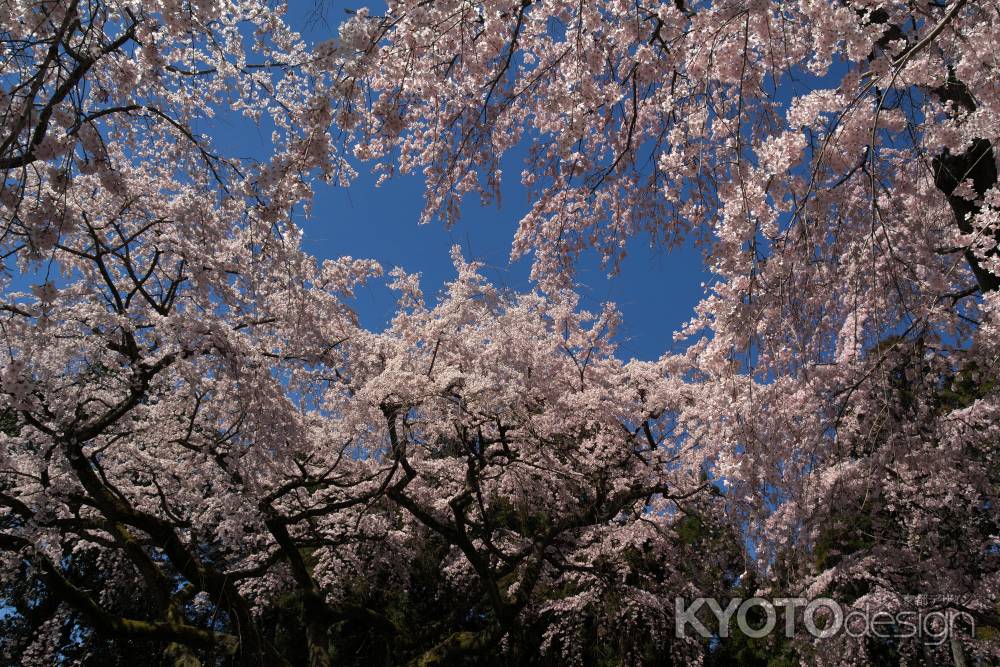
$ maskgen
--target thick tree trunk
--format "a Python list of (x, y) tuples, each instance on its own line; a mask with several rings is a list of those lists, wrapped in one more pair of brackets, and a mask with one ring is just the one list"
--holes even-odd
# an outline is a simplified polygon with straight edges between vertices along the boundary
[[(966, 234), (973, 233), (972, 219), (980, 212), (986, 192), (997, 184), (998, 175), (993, 145), (987, 139), (976, 139), (966, 151), (953, 155), (947, 148), (933, 160), (935, 184), (946, 196), (960, 230)], [(932, 91), (943, 101), (952, 102), (956, 109), (961, 108), (970, 112), (976, 109), (976, 102), (965, 85), (950, 73), (947, 83)], [(983, 267), (980, 260), (971, 249), (965, 249), (964, 255), (983, 293), (1000, 289), (1000, 278)], [(973, 201), (953, 193), (957, 187), (965, 180), (971, 180), (976, 197)], [(993, 257), (998, 252), (997, 243), (1000, 239), (1000, 230), (995, 230), (989, 237), (993, 244), (988, 254)]]
[[(977, 139), (967, 151), (953, 156), (946, 148), (933, 162), (935, 184), (947, 197), (959, 228), (965, 234), (973, 233), (974, 229), (971, 220), (981, 211), (983, 195), (997, 183), (997, 171), (993, 146), (988, 140)], [(971, 249), (965, 249), (964, 255), (983, 293), (1000, 289), (1000, 278), (985, 268)], [(972, 200), (953, 194), (958, 185), (966, 179), (971, 179), (978, 199)], [(995, 243), (989, 253), (994, 256), (997, 252), (997, 247)], [(996, 240), (996, 232), (990, 238)]]
[(328, 623), (329, 613), (323, 604), (319, 594), (314, 591), (310, 591), (304, 596), (303, 612), (306, 629), (306, 635), (308, 654), (308, 667), (331, 667), (332, 661), (329, 640), (329, 627)]

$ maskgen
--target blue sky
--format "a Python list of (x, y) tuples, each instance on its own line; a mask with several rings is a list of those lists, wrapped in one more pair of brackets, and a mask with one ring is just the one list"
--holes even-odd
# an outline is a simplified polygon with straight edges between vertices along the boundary
[[(516, 154), (504, 165), (504, 173), (514, 175), (504, 180), (501, 208), (481, 206), (477, 197), (467, 197), (461, 221), (449, 230), (440, 223), (417, 225), (423, 202), (423, 181), (417, 176), (398, 177), (377, 188), (366, 164), (354, 164), (360, 175), (348, 189), (319, 184), (312, 217), (304, 224), (306, 249), (322, 258), (347, 255), (377, 259), (386, 270), (398, 265), (409, 272), (421, 272), (424, 293), (431, 298), (454, 275), (449, 255), (452, 244), (461, 246), (466, 258), (485, 263), (487, 277), (496, 284), (523, 291), (532, 287), (528, 279), (530, 257), (510, 264), (510, 248), (518, 219), (527, 211), (529, 203), (517, 177), (522, 168)], [(702, 269), (701, 252), (689, 245), (671, 252), (649, 248), (648, 239), (640, 237), (630, 242), (629, 253), (619, 275), (609, 278), (599, 265), (596, 255), (584, 257), (577, 278), (582, 307), (596, 309), (602, 302), (615, 301), (624, 316), (619, 335), (621, 356), (653, 360), (672, 346), (672, 333), (690, 317), (702, 293), (701, 284), (710, 280)], [(362, 7), (362, 2), (327, 2), (326, 22), (311, 20), (312, 0), (292, 3), (287, 20), (311, 43), (331, 38), (345, 16), (344, 7)], [(363, 324), (381, 330), (392, 315), (395, 297), (381, 282), (362, 289), (355, 304)], [(369, 3), (374, 14), (382, 10), (378, 3)], [(234, 137), (218, 136), (223, 142)], [(238, 139), (247, 142), (245, 134)]]
[[(376, 189), (373, 178), (362, 170), (360, 178), (349, 188), (319, 187), (312, 217), (305, 225), (305, 249), (323, 258), (344, 255), (375, 258), (387, 269), (397, 265), (410, 272), (421, 272), (425, 295), (434, 295), (454, 274), (449, 255), (451, 245), (460, 245), (466, 258), (484, 263), (486, 276), (496, 285), (524, 291), (532, 286), (528, 279), (530, 258), (509, 262), (511, 243), (519, 217), (527, 210), (527, 198), (516, 179), (506, 182), (502, 208), (483, 207), (471, 196), (465, 205), (462, 220), (449, 230), (442, 223), (417, 224), (423, 201), (423, 184), (417, 176), (394, 179)], [(690, 317), (701, 293), (702, 274), (700, 252), (690, 246), (670, 253), (649, 248), (642, 238), (632, 241), (631, 251), (620, 274), (610, 279), (600, 267), (596, 255), (585, 257), (577, 280), (582, 306), (596, 310), (602, 302), (613, 301), (621, 308), (624, 320), (620, 338), (622, 355), (655, 360), (671, 343), (673, 330)], [(356, 306), (365, 325), (377, 329), (385, 325), (392, 314), (395, 296), (380, 283), (361, 289)]]

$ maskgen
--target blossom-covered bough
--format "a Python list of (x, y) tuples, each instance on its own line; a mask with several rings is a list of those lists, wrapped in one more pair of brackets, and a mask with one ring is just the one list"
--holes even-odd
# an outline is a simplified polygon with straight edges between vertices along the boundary
[[(554, 651), (576, 651), (586, 617), (632, 631), (637, 619), (666, 646), (673, 594), (715, 583), (691, 570), (660, 565), (695, 542), (672, 538), (671, 525), (691, 511), (717, 521), (721, 505), (708, 490), (696, 448), (677, 437), (661, 367), (616, 360), (611, 342), (615, 315), (580, 313), (571, 293), (517, 296), (496, 291), (456, 254), (457, 278), (437, 307), (425, 307), (415, 277), (397, 273), (401, 312), (385, 333), (363, 331), (347, 305), (356, 285), (381, 273), (376, 263), (348, 258), (318, 262), (301, 251), (291, 208), (308, 202), (314, 178), (333, 180), (351, 175), (330, 139), (345, 65), (329, 43), (308, 51), (266, 4), (41, 2), (9, 7), (4, 17), (3, 253), (8, 265), (2, 309), (4, 427), (0, 452), (0, 547), (3, 553), (4, 661), (28, 664), (163, 659), (179, 664), (328, 664), (345, 653), (352, 622), (390, 648), (393, 659), (435, 659), (507, 646), (512, 655), (542, 644)], [(462, 625), (418, 633), (357, 593), (359, 582), (387, 577), (383, 591), (405, 590), (407, 564), (434, 547), (448, 588), (461, 589)], [(215, 116), (234, 112), (275, 127), (273, 155), (264, 163), (230, 158), (202, 132)], [(696, 654), (694, 642), (677, 642), (677, 654)], [(736, 556), (719, 547), (720, 569)]]
[[(414, 536), (426, 535), (449, 546), (439, 565), (450, 585), (481, 592), (484, 618), (448, 636), (424, 657), (479, 651), (503, 642), (517, 659), (531, 660), (534, 641), (567, 657), (588, 640), (578, 623), (589, 614), (610, 629), (633, 631), (638, 627), (670, 646), (674, 595), (714, 585), (684, 566), (657, 573), (645, 567), (663, 558), (678, 558), (689, 547), (671, 529), (682, 509), (716, 519), (720, 508), (700, 470), (701, 456), (694, 445), (683, 442), (669, 418), (671, 395), (661, 384), (663, 373), (657, 364), (620, 362), (612, 356), (613, 312), (594, 315), (578, 311), (572, 293), (564, 292), (547, 299), (538, 294), (510, 297), (485, 284), (474, 265), (464, 263), (455, 251), (458, 275), (437, 307), (427, 308), (410, 275), (397, 274), (396, 286), (403, 291), (406, 307), (383, 335), (356, 338), (349, 346), (351, 356), (370, 359), (348, 379), (350, 402), (369, 406), (358, 428), (379, 423), (378, 444), (388, 442), (395, 471), (384, 483), (395, 531), (392, 546), (402, 553), (386, 564), (330, 552), (319, 568), (333, 577), (375, 571), (408, 559)], [(733, 551), (702, 554), (722, 568), (735, 566)], [(677, 645), (680, 656), (696, 647)]]
[[(298, 250), (299, 231), (286, 222), (290, 207), (306, 199), (312, 172), (331, 180), (341, 167), (330, 143), (321, 56), (309, 55), (267, 4), (43, 2), (8, 4), (3, 7), (3, 254), (20, 275), (4, 283), (4, 409), (9, 420), (2, 451), (4, 582), (17, 613), (4, 659), (40, 665), (67, 659), (95, 659), (88, 635), (161, 641), (178, 661), (194, 659), (189, 646), (240, 656), (245, 663), (281, 661), (261, 632), (247, 584), (268, 574), (280, 555), (311, 596), (316, 597), (288, 533), (308, 516), (358, 504), (373, 496), (379, 467), (344, 455), (352, 437), (333, 431), (291, 401), (343, 358), (339, 346), (355, 327), (339, 296), (378, 270), (376, 264), (348, 259), (317, 264)], [(275, 126), (276, 148), (270, 162), (252, 165), (221, 157), (198, 129), (227, 105), (255, 120), (265, 113)], [(202, 595), (212, 611), (192, 622), (190, 604)], [(82, 563), (97, 569), (96, 581), (88, 582)], [(294, 500), (302, 487), (311, 490), (309, 503)]]
[[(614, 269), (636, 236), (667, 248), (688, 238), (700, 241), (714, 280), (689, 325), (677, 334), (688, 347), (660, 361), (690, 396), (675, 416), (686, 436), (699, 442), (716, 478), (727, 485), (732, 519), (741, 516), (772, 594), (828, 594), (858, 608), (967, 612), (979, 629), (997, 626), (998, 565), (997, 346), (1000, 270), (996, 151), (1000, 98), (996, 73), (997, 9), (984, 2), (534, 2), (391, 2), (381, 15), (359, 13), (341, 31), (368, 66), (357, 79), (351, 117), (361, 157), (375, 159), (386, 174), (420, 171), (427, 181), (426, 218), (455, 219), (464, 194), (498, 197), (504, 159), (527, 155), (520, 179), (532, 203), (514, 238), (513, 256), (532, 255), (535, 277), (548, 287), (565, 285), (578, 255), (595, 251)], [(889, 645), (870, 638), (800, 645), (810, 661), (945, 660), (963, 664), (989, 643), (952, 641), (934, 650), (918, 642)]]
[[(3, 279), (0, 307), (0, 596), (4, 663), (332, 664), (497, 662), (501, 664), (682, 664), (792, 655), (811, 664), (967, 661), (996, 654), (1000, 461), (997, 210), (997, 9), (981, 2), (402, 2), (352, 15), (336, 39), (309, 48), (267, 2), (21, 1), (0, 6), (0, 147)], [(428, 182), (425, 219), (455, 220), (466, 193), (497, 196), (503, 155), (521, 146), (533, 204), (514, 240), (514, 255), (531, 253), (541, 291), (518, 295), (494, 288), (456, 250), (455, 277), (437, 301), (425, 302), (416, 276), (393, 271), (400, 307), (385, 332), (364, 330), (349, 307), (355, 288), (382, 273), (377, 263), (348, 257), (320, 262), (303, 251), (297, 217), (318, 181), (345, 183), (354, 173), (345, 156), (375, 162), (388, 175), (420, 169)], [(614, 267), (632, 237), (644, 234), (665, 247), (697, 238), (715, 279), (680, 338), (688, 345), (653, 362), (623, 361), (615, 354), (615, 310), (583, 313), (571, 289), (573, 261), (594, 248)], [(674, 634), (675, 600), (755, 592), (772, 597), (827, 595), (855, 608), (951, 610), (974, 622), (942, 644), (851, 636), (776, 638), (757, 646)], [(266, 159), (237, 158), (211, 131), (220, 118), (271, 130)]]

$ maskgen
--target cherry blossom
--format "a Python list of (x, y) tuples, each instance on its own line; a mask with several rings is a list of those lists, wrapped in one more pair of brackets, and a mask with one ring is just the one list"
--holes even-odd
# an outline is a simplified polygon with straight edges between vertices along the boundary
[[(354, 12), (335, 34), (311, 46), (286, 23), (282, 7), (258, 0), (216, 2), (24, 0), (0, 6), (0, 148), (3, 276), (0, 280), (0, 592), (3, 662), (28, 664), (166, 661), (178, 665), (495, 662), (499, 664), (699, 664), (748, 655), (736, 637), (677, 637), (675, 598), (828, 596), (851, 608), (958, 610), (974, 623), (942, 644), (800, 634), (764, 649), (806, 664), (955, 663), (996, 660), (1000, 574), (998, 478), (1000, 266), (996, 153), (1000, 107), (992, 47), (1000, 38), (996, 8), (975, 2), (669, 2), (397, 1)], [(489, 284), (477, 263), (453, 249), (454, 279), (434, 295), (404, 265), (387, 272), (399, 304), (384, 331), (362, 327), (351, 304), (359, 285), (384, 278), (373, 258), (315, 258), (302, 249), (315, 188), (349, 182), (358, 169), (423, 175), (428, 190), (422, 221), (454, 222), (471, 203), (495, 200), (511, 155), (526, 157), (520, 180), (532, 203), (512, 242), (512, 256), (532, 255), (534, 286), (519, 294)], [(657, 360), (626, 360), (616, 348), (617, 310), (581, 308), (572, 271), (579, 256), (595, 251), (614, 270), (636, 236), (666, 250), (694, 239), (713, 278), (685, 328), (662, 336), (678, 343)], [(213, 132), (220, 120), (260, 127), (269, 138), (262, 159), (235, 158)]]

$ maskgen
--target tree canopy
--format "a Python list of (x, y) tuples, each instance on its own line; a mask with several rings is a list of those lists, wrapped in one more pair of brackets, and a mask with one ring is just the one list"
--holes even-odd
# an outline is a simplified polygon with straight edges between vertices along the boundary
[[(995, 143), (1000, 140), (999, 15), (987, 2), (722, 1), (404, 0), (353, 12), (327, 41), (310, 45), (284, 21), (284, 7), (262, 0), (21, 0), (0, 4), (0, 220), (0, 341), (0, 661), (13, 664), (330, 665), (966, 664), (1000, 659), (1000, 383), (1000, 208)], [(524, 155), (520, 181), (533, 202), (512, 240), (512, 257), (531, 256), (534, 289), (520, 294), (491, 285), (476, 262), (453, 249), (454, 280), (429, 299), (405, 266), (386, 272), (399, 306), (385, 330), (365, 329), (351, 307), (358, 286), (385, 277), (375, 259), (312, 257), (301, 245), (310, 228), (296, 221), (318, 187), (346, 184), (362, 169), (424, 177), (427, 207), (413, 218), (450, 225), (473, 204), (499, 197), (503, 159)], [(653, 361), (625, 360), (616, 348), (617, 310), (581, 308), (572, 273), (581, 254), (596, 250), (613, 272), (634, 236), (666, 249), (695, 240), (713, 279), (685, 328), (664, 334), (664, 355)], [(831, 597), (849, 608), (960, 611), (972, 624), (944, 643), (872, 636), (676, 636), (677, 597)], [(239, 114), (271, 134), (266, 160), (228, 155), (212, 133), (225, 114)]]

